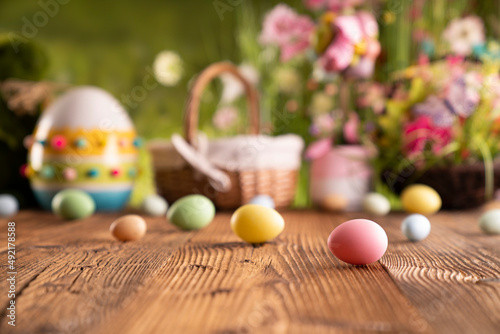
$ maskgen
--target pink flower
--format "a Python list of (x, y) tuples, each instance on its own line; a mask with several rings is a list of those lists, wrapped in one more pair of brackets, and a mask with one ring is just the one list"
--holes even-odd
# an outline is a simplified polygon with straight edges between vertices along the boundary
[(283, 4), (279, 4), (267, 14), (264, 20), (263, 27), (259, 40), (262, 45), (277, 45), (281, 50), (281, 57), (282, 61), (286, 61), (306, 50), (310, 45), (310, 38), (314, 28), (314, 22), (308, 17), (303, 15), (299, 15), (291, 8)]
[(424, 53), (420, 53), (418, 57), (418, 58), (417, 62), (419, 66), (426, 66), (430, 64), (430, 60), (428, 55)]
[(380, 55), (381, 51), (381, 46), (379, 41), (375, 39), (372, 39), (367, 41), (367, 49), (365, 55), (365, 56), (370, 58), (374, 60)]
[(346, 141), (350, 144), (354, 144), (359, 143), (359, 133), (358, 135), (359, 123), (360, 123), (358, 115), (355, 113), (350, 113), (348, 117), (348, 121), (345, 124), (343, 128), (343, 134)]
[(346, 39), (341, 36), (339, 36), (327, 49), (321, 57), (319, 61), (324, 69), (328, 72), (336, 72), (341, 71), (347, 68), (350, 64), (354, 55), (354, 46)]
[(337, 36), (331, 44), (327, 48), (325, 52), (320, 58), (320, 62), (323, 68), (328, 72), (337, 71), (341, 71), (347, 68), (351, 64), (355, 51), (354, 45), (362, 40), (363, 34), (359, 20), (354, 16), (342, 16), (335, 19), (333, 23), (333, 27), (337, 32)]
[(349, 8), (352, 8), (361, 4), (366, 0), (327, 0), (327, 8), (332, 11), (338, 11)]
[(351, 65), (347, 70), (346, 75), (350, 77), (363, 79), (370, 78), (373, 74), (375, 66), (375, 59), (372, 59), (368, 57), (362, 57), (355, 65)]
[(339, 16), (334, 20), (334, 25), (342, 36), (350, 42), (354, 44), (360, 42), (363, 37), (363, 28), (361, 22), (357, 16)]
[[(355, 55), (360, 56), (360, 61), (356, 63), (350, 75), (355, 77), (366, 78), (372, 76), (376, 58), (377, 58), (381, 50), (380, 44), (377, 39), (378, 33), (378, 25), (373, 15), (367, 12), (361, 12), (355, 15), (337, 17), (332, 24), (332, 28), (336, 33), (336, 37), (318, 61), (327, 72), (338, 72), (347, 69), (352, 63)], [(364, 50), (358, 50), (356, 52), (356, 45), (364, 45)]]
[(310, 144), (308, 148), (306, 150), (304, 155), (307, 160), (315, 160), (322, 157), (323, 156), (330, 151), (330, 150), (332, 146), (333, 142), (332, 138), (324, 138), (326, 139), (321, 139), (314, 142)]
[(377, 38), (379, 32), (378, 25), (373, 15), (365, 11), (360, 12), (355, 15), (358, 19), (362, 30), (364, 35), (369, 38)]
[(441, 150), (451, 141), (452, 133), (451, 127), (436, 127), (432, 122), (431, 118), (427, 116), (420, 116), (415, 121), (408, 124), (404, 127), (404, 142), (405, 150), (410, 156), (422, 153), (426, 149), (427, 145), (430, 145), (431, 149), (434, 154), (440, 154)]
[(228, 129), (235, 124), (237, 120), (238, 114), (237, 110), (233, 107), (222, 107), (216, 111), (213, 117), (213, 123), (216, 128), (220, 130), (226, 130)]
[(326, 3), (326, 1), (324, 0), (304, 0), (304, 4), (308, 9), (315, 10), (323, 9), (325, 7)]
[(311, 127), (311, 134), (315, 136), (320, 136), (325, 134), (330, 135), (334, 129), (335, 125), (335, 122), (331, 114), (328, 113), (324, 114), (318, 115), (313, 118), (313, 123)]

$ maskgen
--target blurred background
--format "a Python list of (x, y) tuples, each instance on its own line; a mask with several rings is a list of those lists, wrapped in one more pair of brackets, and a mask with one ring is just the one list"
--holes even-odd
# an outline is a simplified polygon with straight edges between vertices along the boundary
[[(129, 0), (120, 1), (104, 0), (26, 1), (0, 0), (0, 81), (12, 77), (29, 80), (45, 80), (73, 85), (94, 85), (107, 90), (123, 103), (133, 120), (139, 134), (146, 139), (159, 137), (168, 139), (173, 132), (180, 131), (189, 80), (209, 64), (217, 61), (226, 60), (238, 63), (241, 58), (237, 37), (238, 33), (237, 20), (242, 17), (244, 12), (258, 17), (278, 1), (227, 2), (195, 1), (170, 1), (147, 0), (140, 2)], [(27, 182), (18, 178), (18, 169), (25, 159), (27, 152), (22, 146), (22, 139), (32, 131), (39, 113), (30, 115), (14, 116), (5, 107), (0, 112), (0, 161), (10, 160), (12, 164), (0, 166), (0, 192), (10, 192), (20, 199), (22, 205), (34, 204)], [(162, 50), (172, 51), (182, 59), (182, 75), (177, 83), (168, 87), (151, 83), (155, 58)], [(210, 120), (214, 111), (215, 97), (209, 93), (205, 98), (206, 112), (202, 113), (201, 120), (208, 132), (213, 132)], [(139, 194), (152, 192), (152, 182), (140, 182)], [(148, 157), (143, 155), (141, 165), (145, 166), (145, 180), (149, 180)], [(20, 46), (22, 52), (18, 55), (12, 52), (11, 43)], [(150, 83), (144, 95), (144, 80)]]
[[(138, 131), (145, 138), (166, 137), (179, 128), (189, 79), (209, 64), (221, 60), (228, 60), (238, 63), (241, 57), (237, 39), (237, 19), (245, 11), (250, 10), (260, 16), (279, 1), (253, 1), (233, 1), (234, 7), (230, 1), (220, 1), (228, 7), (215, 8), (213, 1), (172, 1), (147, 0), (139, 2), (128, 0), (119, 1), (105, 0), (68, 0), (57, 2), (58, 7), (45, 25), (37, 27), (35, 23), (39, 11), (48, 12), (36, 1), (18, 0), (1, 0), (0, 5), (0, 32), (6, 33), (13, 32), (23, 35), (23, 29), (29, 33), (29, 39), (39, 44), (48, 55), (48, 64), (42, 79), (79, 85), (95, 85), (107, 90), (119, 99), (124, 100), (123, 95), (130, 95), (135, 86), (142, 86), (144, 77), (150, 74), (156, 55), (163, 50), (172, 50), (181, 57), (184, 69), (184, 76), (176, 86), (167, 88), (161, 86), (149, 91), (147, 97), (125, 106), (135, 122)], [(39, 2), (53, 5), (52, 0)]]
[[(311, 118), (304, 113), (290, 113), (286, 127), (279, 126), (280, 118), (275, 116), (276, 112), (288, 108), (296, 109), (311, 102), (311, 95), (298, 97), (292, 101), (289, 96), (303, 90), (306, 83), (303, 79), (311, 72), (310, 64), (295, 66), (294, 71), (308, 74), (296, 76), (283, 72), (277, 55), (264, 55), (258, 40), (265, 14), (281, 1), (271, 0), (215, 0), (211, 1), (107, 0), (0, 0), (0, 81), (12, 77), (29, 80), (41, 80), (72, 85), (95, 85), (108, 91), (120, 100), (131, 116), (140, 135), (147, 140), (155, 138), (169, 138), (171, 134), (181, 130), (183, 110), (190, 81), (194, 75), (213, 62), (228, 60), (239, 65), (250, 65), (255, 71), (254, 80), (262, 92), (263, 121), (272, 134), (291, 132), (299, 133), (309, 144), (312, 140), (310, 132)], [(496, 1), (435, 0), (431, 1), (372, 0), (351, 2), (362, 3), (374, 16), (379, 26), (379, 38), (382, 49), (373, 78), (383, 82), (395, 71), (406, 68), (418, 59), (420, 48), (435, 48), (417, 37), (419, 31), (425, 31), (427, 37), (439, 36), (452, 18), (473, 14), (478, 16), (483, 20), (487, 36), (498, 39), (500, 32), (500, 7)], [(39, 112), (12, 114), (4, 103), (0, 112), (0, 161), (13, 161), (9, 166), (0, 166), (0, 192), (10, 192), (21, 198), (22, 204), (30, 204), (27, 183), (17, 178), (18, 167), (26, 158), (26, 151), (22, 146), (23, 137), (32, 132)], [(224, 126), (232, 117), (227, 110), (215, 118), (215, 112), (221, 107), (220, 96), (227, 93), (218, 81), (203, 96), (200, 127), (211, 136), (230, 135), (243, 131), (245, 124), (243, 98), (233, 103), (238, 107), (238, 126)], [(145, 181), (140, 183), (134, 198), (140, 198), (142, 194), (154, 191), (148, 168), (148, 156), (143, 152), (141, 163), (145, 171)], [(155, 74), (155, 61), (171, 67), (169, 76), (163, 79)], [(282, 1), (301, 14), (310, 12), (300, 0)], [(299, 88), (279, 86), (296, 80)], [(12, 45), (19, 46), (21, 53), (13, 53)], [(269, 77), (274, 78), (275, 86), (269, 84)], [(271, 57), (274, 61), (262, 60)]]

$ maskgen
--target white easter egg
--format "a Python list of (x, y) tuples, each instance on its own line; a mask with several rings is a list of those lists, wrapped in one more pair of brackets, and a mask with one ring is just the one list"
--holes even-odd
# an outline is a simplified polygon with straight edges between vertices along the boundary
[(484, 232), (488, 234), (500, 234), (500, 209), (494, 209), (486, 212), (481, 216), (479, 222), (479, 226), (482, 230)]
[(95, 201), (97, 210), (106, 211), (115, 211), (121, 209), (127, 202), (132, 189), (133, 182), (137, 174), (137, 162), (139, 141), (132, 122), (121, 104), (111, 95), (100, 88), (85, 86), (71, 89), (57, 99), (43, 112), (35, 129), (29, 153), (29, 175), (32, 188), (36, 198), (44, 208), (50, 209), (50, 204), (55, 194), (63, 189), (74, 188), (87, 192)]
[(166, 200), (162, 197), (158, 195), (150, 195), (146, 197), (145, 198), (142, 204), (142, 209), (147, 215), (154, 216), (161, 216), (166, 215), (167, 210), (168, 208), (168, 204)]
[(378, 216), (384, 216), (388, 214), (391, 210), (391, 206), (389, 200), (384, 196), (378, 193), (371, 193), (364, 197), (363, 204), (363, 210), (368, 213)]

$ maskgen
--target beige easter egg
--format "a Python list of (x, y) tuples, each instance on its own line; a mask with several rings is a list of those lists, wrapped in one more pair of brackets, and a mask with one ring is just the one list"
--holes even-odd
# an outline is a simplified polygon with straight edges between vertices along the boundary
[(330, 194), (326, 196), (325, 196), (321, 202), (321, 207), (326, 210), (336, 212), (343, 211), (347, 208), (348, 204), (348, 199), (345, 197), (341, 195), (337, 194)]

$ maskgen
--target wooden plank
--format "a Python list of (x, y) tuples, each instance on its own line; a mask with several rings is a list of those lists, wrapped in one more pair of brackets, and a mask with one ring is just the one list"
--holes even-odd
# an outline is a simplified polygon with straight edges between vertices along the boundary
[[(326, 239), (335, 226), (348, 219), (363, 216), (358, 214), (336, 215), (311, 212), (285, 212), (286, 229), (278, 239), (258, 247), (241, 242), (230, 230), (228, 213), (221, 213), (208, 228), (194, 232), (180, 231), (161, 218), (148, 219), (148, 233), (143, 240), (133, 243), (121, 243), (113, 240), (108, 231), (109, 224), (117, 215), (97, 215), (78, 222), (63, 222), (48, 213), (23, 212), (14, 219), (17, 223), (18, 275), (18, 326), (14, 329), (7, 325), (4, 311), (0, 325), (0, 333), (139, 333), (172, 332), (235, 333), (321, 333), (334, 331), (340, 333), (404, 332), (413, 333), (497, 333), (500, 327), (499, 268), (500, 237), (484, 236), (477, 228), (478, 212), (455, 214), (445, 213), (432, 217), (433, 229), (428, 239), (418, 243), (407, 242), (398, 230), (403, 214), (376, 219), (387, 231), (390, 242), (388, 251), (379, 263), (363, 267), (354, 267), (338, 261), (326, 248)], [(7, 291), (5, 265), (0, 273), (0, 291)], [(0, 305), (3, 311), (7, 302), (7, 295), (0, 292)], [(0, 235), (5, 236), (7, 220), (0, 222)], [(1, 244), (2, 258), (6, 257), (5, 246)]]
[(329, 332), (334, 328), (339, 332), (387, 332), (414, 331), (414, 327), (426, 322), (400, 292), (383, 267), (377, 264), (366, 267), (354, 267), (341, 263), (332, 256), (326, 247), (326, 239), (330, 231), (341, 221), (333, 216), (294, 212), (285, 214), (287, 226), (283, 234), (273, 242), (257, 247), (240, 242), (232, 233), (229, 226), (229, 215), (220, 215), (215, 222), (184, 245), (169, 260), (170, 264), (164, 267), (135, 300), (100, 329), (99, 333), (147, 333), (161, 330), (167, 332), (246, 333), (270, 332), (274, 333)]
[[(405, 215), (396, 214), (380, 220), (388, 234), (390, 242), (388, 252), (380, 262), (389, 272), (401, 290), (437, 332), (474, 333), (500, 333), (500, 269), (498, 256), (500, 236), (486, 236), (479, 231), (477, 224), (479, 211), (459, 214), (443, 213), (431, 217), (432, 229), (430, 236), (423, 241), (414, 243), (407, 241), (398, 229)], [(484, 240), (488, 240), (489, 247), (483, 247)]]
[[(116, 215), (95, 215), (90, 219), (73, 222), (62, 222), (49, 213), (29, 214), (29, 219), (24, 215), (17, 217), (18, 250), (17, 271), (17, 308), (18, 322), (15, 329), (15, 333), (85, 333), (90, 327), (106, 318), (136, 293), (165, 264), (168, 257), (177, 246), (189, 239), (190, 233), (180, 234), (174, 227), (170, 228), (163, 219), (147, 219), (150, 233), (140, 242), (125, 244), (112, 239), (108, 231), (109, 225)], [(7, 323), (5, 313), (7, 302), (7, 294), (1, 293), (0, 298), (2, 312), (0, 332), (5, 333), (13, 330)], [(0, 291), (7, 291), (6, 271), (0, 272)], [(35, 227), (41, 221), (41, 228)]]

